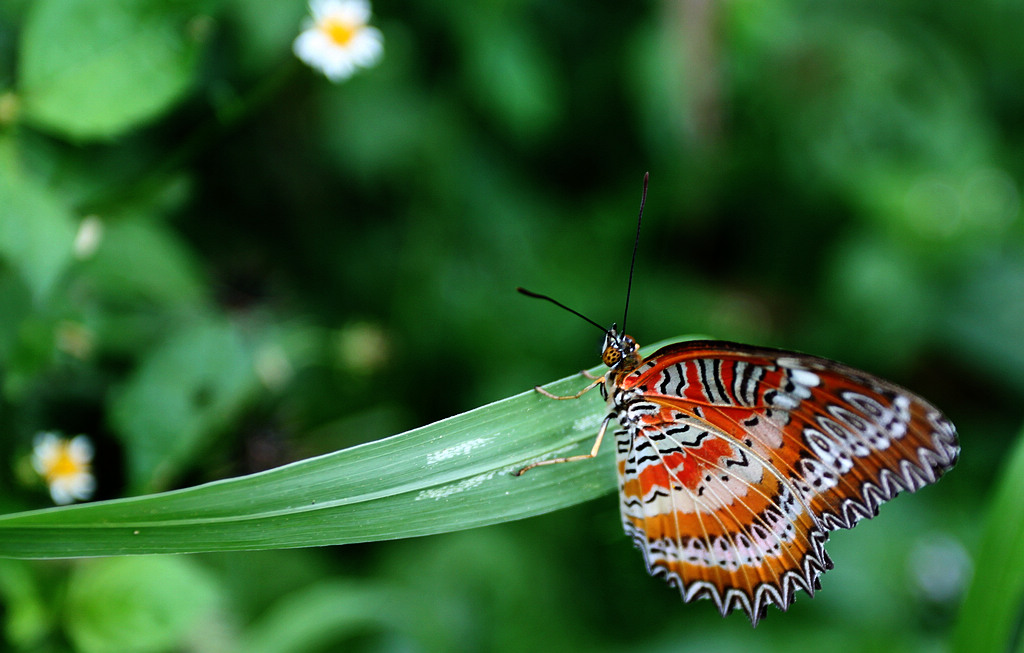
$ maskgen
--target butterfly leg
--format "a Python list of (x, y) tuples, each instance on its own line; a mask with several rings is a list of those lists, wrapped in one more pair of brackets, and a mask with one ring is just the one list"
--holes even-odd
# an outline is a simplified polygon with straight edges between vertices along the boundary
[(598, 453), (609, 423), (611, 416), (607, 416), (602, 423), (590, 452), (585, 454), (549, 459), (532, 463), (513, 473), (516, 476), (520, 476), (527, 471), (533, 468), (540, 466), (572, 462), (589, 459), (596, 457)]
[(596, 378), (590, 377), (594, 379), (594, 382), (590, 384), (574, 395), (564, 396), (555, 395), (539, 386), (535, 386), (535, 391), (549, 398), (559, 400), (563, 400), (578, 399), (584, 394), (605, 381), (604, 376)]

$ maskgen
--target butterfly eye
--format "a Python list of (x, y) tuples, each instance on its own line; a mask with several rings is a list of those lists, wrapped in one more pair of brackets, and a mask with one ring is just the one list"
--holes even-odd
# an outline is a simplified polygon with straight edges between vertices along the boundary
[(612, 345), (606, 347), (602, 355), (602, 362), (609, 367), (614, 367), (622, 358), (622, 353), (619, 349)]

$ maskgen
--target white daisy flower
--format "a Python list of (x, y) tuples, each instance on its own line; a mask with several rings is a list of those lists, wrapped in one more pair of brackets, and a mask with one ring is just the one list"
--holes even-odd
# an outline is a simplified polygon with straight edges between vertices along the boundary
[(33, 455), (33, 467), (47, 482), (52, 498), (56, 504), (63, 505), (78, 500), (85, 500), (90, 498), (95, 489), (95, 480), (91, 472), (91, 464), (93, 456), (93, 448), (88, 438), (81, 434), (69, 440), (51, 432), (43, 432), (35, 437)]
[(303, 31), (296, 39), (292, 47), (297, 57), (310, 66), (319, 70), (332, 81), (339, 82), (348, 78), (360, 67), (367, 68), (377, 64), (383, 52), (383, 36), (379, 30), (367, 24), (371, 15), (370, 3), (365, 0), (311, 0), (310, 5), (312, 19), (306, 21)]

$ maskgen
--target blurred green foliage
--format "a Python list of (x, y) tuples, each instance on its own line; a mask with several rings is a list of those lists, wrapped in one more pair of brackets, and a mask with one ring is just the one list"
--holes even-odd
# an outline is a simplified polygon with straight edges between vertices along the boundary
[[(96, 446), (97, 498), (113, 498), (239, 475), (372, 440), (508, 396), (596, 362), (593, 327), (512, 293), (516, 284), (552, 294), (603, 323), (619, 319), (642, 174), (652, 172), (629, 325), (642, 344), (687, 332), (808, 351), (880, 373), (931, 398), (959, 425), (964, 451), (960, 466), (938, 485), (885, 507), (877, 519), (835, 536), (829, 550), (837, 564), (819, 594), (751, 629), (741, 615), (721, 620), (707, 601), (684, 607), (674, 591), (649, 578), (621, 530), (613, 496), (532, 520), (430, 538), (312, 550), (44, 563), (0, 560), (3, 648), (23, 651), (306, 650), (657, 650), (930, 651), (946, 646), (972, 566), (991, 579), (976, 546), (1000, 538), (1000, 519), (984, 520), (998, 475), (1020, 430), (1024, 395), (1024, 156), (1024, 4), (994, 0), (975, 3), (679, 0), (631, 5), (576, 2), (390, 2), (373, 7), (386, 44), (383, 63), (336, 86), (302, 66), (290, 52), (307, 8), (301, 3), (242, 0), (11, 0), (0, 4), (0, 469), (0, 509), (11, 512), (49, 505), (27, 462), (34, 434), (47, 429), (90, 436)], [(1019, 615), (1019, 598), (981, 589), (970, 592), (971, 609)], [(957, 634), (960, 651), (975, 641), (966, 625)], [(1017, 542), (1019, 515), (1001, 536)]]

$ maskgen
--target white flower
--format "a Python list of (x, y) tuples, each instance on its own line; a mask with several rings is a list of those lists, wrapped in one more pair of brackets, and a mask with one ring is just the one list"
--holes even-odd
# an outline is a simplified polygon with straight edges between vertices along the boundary
[(313, 20), (307, 20), (302, 33), (296, 39), (292, 47), (297, 57), (312, 67), (321, 71), (332, 81), (337, 82), (345, 80), (355, 72), (357, 67), (371, 67), (378, 62), (383, 52), (383, 37), (380, 31), (367, 25), (371, 15), (370, 3), (365, 0), (312, 0), (309, 5)]
[(81, 260), (85, 260), (91, 257), (95, 253), (99, 246), (103, 235), (103, 224), (98, 217), (94, 215), (84, 217), (80, 224), (73, 243), (73, 250), (76, 257)]
[(93, 456), (93, 448), (87, 437), (80, 435), (69, 440), (51, 432), (43, 432), (35, 438), (33, 454), (33, 466), (39, 474), (45, 478), (54, 502), (61, 505), (75, 501), (89, 499), (95, 489), (95, 480), (91, 472), (91, 463)]

